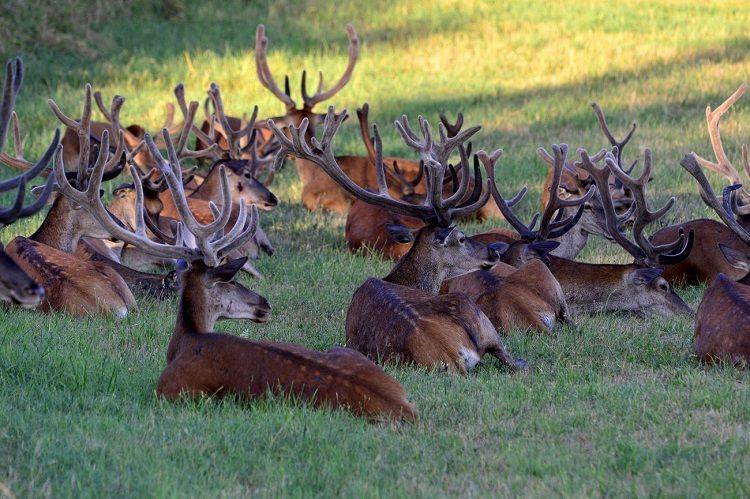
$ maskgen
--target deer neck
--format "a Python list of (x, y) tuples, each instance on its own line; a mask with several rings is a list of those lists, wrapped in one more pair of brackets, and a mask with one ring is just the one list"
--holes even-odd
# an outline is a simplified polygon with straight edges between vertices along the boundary
[(176, 321), (174, 331), (168, 347), (167, 356), (168, 361), (172, 360), (179, 349), (181, 341), (187, 336), (195, 334), (211, 333), (219, 316), (218, 310), (211, 306), (210, 294), (203, 281), (202, 276), (203, 268), (191, 268), (183, 273)]
[(202, 183), (188, 197), (209, 201), (220, 197), (220, 179), (216, 172), (218, 171), (215, 166), (212, 167)]
[(438, 295), (442, 283), (448, 275), (448, 270), (438, 263), (434, 257), (434, 250), (430, 246), (429, 240), (432, 236), (432, 230), (419, 230), (415, 241), (411, 248), (396, 264), (392, 270), (383, 280), (400, 285), (419, 289), (433, 295)]
[(74, 252), (79, 241), (83, 234), (81, 229), (77, 222), (74, 210), (69, 201), (63, 195), (58, 195), (50, 210), (39, 228), (30, 237), (30, 239), (65, 252), (70, 253)]

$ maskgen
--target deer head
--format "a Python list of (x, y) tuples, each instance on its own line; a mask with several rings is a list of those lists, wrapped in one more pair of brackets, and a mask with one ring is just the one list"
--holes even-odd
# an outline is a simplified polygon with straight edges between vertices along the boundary
[(302, 71), (301, 86), (301, 94), (303, 101), (303, 105), (300, 109), (291, 96), (288, 76), (285, 76), (285, 89), (283, 93), (275, 81), (268, 64), (267, 58), (268, 40), (265, 35), (265, 28), (262, 24), (257, 27), (256, 35), (255, 56), (257, 74), (261, 84), (265, 87), (285, 105), (286, 109), (285, 114), (271, 119), (279, 128), (299, 127), (303, 120), (307, 119), (308, 125), (305, 132), (309, 137), (313, 135), (317, 125), (323, 122), (326, 114), (319, 114), (314, 112), (315, 106), (321, 102), (328, 100), (340, 91), (350, 80), (359, 55), (360, 46), (357, 34), (351, 25), (347, 25), (346, 29), (349, 42), (349, 50), (348, 63), (344, 73), (334, 85), (327, 90), (323, 90), (323, 74), (319, 73), (319, 81), (316, 93), (312, 95), (308, 94), (306, 84), (306, 71)]
[[(432, 293), (437, 293), (442, 280), (493, 265), (506, 245), (489, 246), (469, 240), (452, 222), (457, 218), (473, 212), (485, 204), (489, 196), (489, 190), (482, 188), (484, 184), (478, 162), (474, 164), (474, 190), (467, 198), (469, 175), (468, 157), (464, 143), (481, 128), (473, 127), (449, 138), (444, 126), (439, 126), (439, 140), (433, 139), (429, 124), (421, 116), (419, 120), (421, 138), (414, 132), (405, 116), (396, 121), (395, 125), (407, 145), (417, 151), (424, 165), (427, 192), (423, 204), (413, 204), (390, 195), (383, 163), (382, 144), (377, 126), (373, 125), (373, 139), (375, 150), (375, 170), (378, 187), (373, 191), (364, 189), (347, 177), (338, 164), (333, 151), (332, 141), (341, 124), (347, 117), (346, 109), (338, 116), (330, 107), (325, 119), (321, 141), (314, 137), (308, 139), (308, 119), (303, 119), (300, 125), (288, 127), (289, 137), (270, 119), (269, 124), (281, 147), (276, 161), (282, 161), (287, 154), (314, 162), (345, 190), (363, 201), (380, 206), (391, 212), (420, 219), (425, 225), (416, 232), (412, 248), (398, 263), (386, 280), (399, 284), (416, 287)], [(460, 161), (465, 174), (450, 195), (444, 196), (443, 185), (448, 166), (448, 158), (457, 149), (459, 153)]]
[[(273, 164), (274, 154), (258, 155), (256, 137), (257, 131), (255, 126), (258, 110), (256, 105), (248, 122), (238, 130), (233, 128), (225, 112), (220, 90), (218, 84), (212, 83), (207, 93), (215, 111), (210, 117), (208, 134), (193, 124), (198, 104), (196, 101), (186, 104), (184, 84), (177, 85), (174, 92), (180, 109), (184, 117), (184, 123), (176, 147), (178, 158), (198, 158), (205, 157), (213, 160), (207, 180), (218, 181), (218, 177), (211, 174), (223, 167), (229, 181), (232, 197), (236, 202), (243, 198), (247, 204), (252, 204), (265, 211), (272, 210), (278, 203), (278, 199), (267, 187), (272, 181), (275, 170), (266, 167)], [(207, 148), (197, 151), (187, 150), (187, 138), (192, 131)], [(269, 171), (264, 183), (258, 180), (257, 175), (261, 166)], [(207, 190), (210, 184), (205, 184), (200, 187)]]
[[(668, 316), (676, 314), (693, 314), (692, 310), (674, 291), (670, 284), (662, 276), (663, 266), (678, 263), (687, 258), (692, 248), (695, 233), (691, 230), (687, 237), (681, 229), (676, 240), (660, 245), (652, 244), (649, 237), (644, 234), (645, 227), (663, 217), (673, 206), (676, 198), (671, 198), (664, 207), (656, 211), (650, 210), (647, 201), (646, 188), (651, 177), (652, 162), (650, 150), (646, 148), (643, 171), (639, 178), (634, 178), (621, 169), (615, 156), (609, 152), (601, 152), (592, 159), (585, 150), (579, 149), (581, 161), (575, 164), (579, 167), (585, 169), (594, 180), (601, 199), (607, 225), (611, 237), (634, 258), (634, 267), (625, 279), (626, 290), (630, 297), (627, 303), (635, 313)], [(609, 187), (611, 174), (616, 177), (633, 192), (634, 201), (631, 209), (623, 215), (617, 215)], [(621, 223), (632, 215), (634, 221), (632, 230), (633, 240), (628, 239), (621, 229)], [(602, 157), (606, 165), (601, 167), (596, 164)]]

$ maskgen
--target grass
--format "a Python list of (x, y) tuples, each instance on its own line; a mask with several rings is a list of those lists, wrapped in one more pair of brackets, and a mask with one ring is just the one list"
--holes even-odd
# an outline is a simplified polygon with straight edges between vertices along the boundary
[[(507, 339), (512, 352), (529, 360), (530, 372), (510, 376), (493, 360), (465, 378), (408, 367), (385, 366), (405, 387), (423, 416), (415, 425), (370, 425), (343, 412), (314, 410), (289, 400), (265, 400), (249, 403), (207, 400), (171, 405), (155, 398), (154, 391), (174, 319), (174, 303), (141, 302), (141, 311), (122, 322), (0, 310), (0, 482), (17, 496), (201, 496), (564, 495), (651, 496), (748, 495), (750, 395), (748, 371), (698, 365), (692, 355), (692, 321), (603, 316), (580, 317), (581, 331), (562, 330), (552, 337), (511, 332)], [(299, 68), (322, 69), (331, 81), (342, 71), (346, 60), (343, 24), (353, 21), (363, 42), (362, 56), (351, 84), (334, 100), (337, 107), (354, 108), (369, 100), (372, 120), (385, 125), (403, 113), (435, 120), (439, 111), (464, 113), (468, 122), (484, 125), (474, 145), (506, 150), (498, 173), (507, 192), (529, 183), (533, 200), (545, 175), (534, 148), (559, 141), (594, 150), (605, 145), (587, 104), (598, 100), (616, 131), (635, 119), (640, 125), (628, 158), (653, 148), (656, 176), (651, 191), (657, 203), (678, 196), (671, 220), (709, 215), (677, 161), (689, 150), (710, 155), (703, 114), (706, 104), (717, 105), (745, 79), (750, 68), (749, 12), (743, 2), (575, 2), (389, 1), (386, 6), (354, 2), (296, 1), (224, 2), (221, 8), (192, 0), (144, 1), (129, 10), (125, 2), (97, 3), (96, 16), (75, 14), (85, 1), (42, 2), (34, 13), (3, 12), (0, 31), (18, 35), (1, 47), (3, 57), (22, 52), (29, 72), (18, 107), (30, 156), (40, 153), (56, 125), (44, 101), (53, 96), (69, 114), (80, 107), (83, 83), (90, 81), (108, 97), (118, 92), (127, 98), (123, 120), (157, 128), (174, 84), (184, 80), (191, 98), (201, 99), (210, 80), (221, 84), (227, 108), (236, 115), (258, 104), (264, 117), (283, 109), (256, 81), (252, 52), (255, 24), (265, 22), (270, 40), (270, 63), (279, 79), (287, 71), (297, 83)], [(286, 168), (274, 187), (283, 204), (262, 221), (280, 252), (257, 263), (268, 279), (248, 283), (272, 302), (274, 318), (268, 325), (223, 322), (218, 329), (247, 337), (291, 341), (321, 350), (343, 343), (343, 321), (352, 291), (369, 276), (387, 273), (388, 263), (343, 251), (343, 217), (305, 211), (299, 200), (300, 186), (293, 168)], [(727, 116), (722, 131), (729, 154), (735, 158), (750, 129), (750, 106), (743, 102)], [(581, 257), (589, 261), (627, 261), (622, 251), (596, 240)], [(349, 124), (336, 142), (339, 152), (363, 153), (355, 126)], [(408, 153), (392, 128), (384, 127), (387, 151), (394, 154)], [(40, 217), (4, 230), (3, 239), (32, 232)], [(692, 305), (699, 303), (702, 288), (679, 291)], [(54, 35), (56, 29), (76, 36), (76, 45)]]

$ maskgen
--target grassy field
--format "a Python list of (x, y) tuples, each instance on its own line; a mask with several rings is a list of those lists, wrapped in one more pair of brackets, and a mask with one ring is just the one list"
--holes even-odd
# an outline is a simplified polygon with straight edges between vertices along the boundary
[[(318, 411), (284, 399), (243, 403), (209, 400), (173, 405), (157, 399), (154, 393), (174, 319), (175, 304), (142, 302), (140, 312), (120, 322), (0, 310), (0, 495), (33, 496), (204, 496), (277, 495), (306, 496), (565, 495), (647, 496), (749, 495), (750, 457), (750, 374), (727, 367), (702, 368), (692, 356), (692, 321), (605, 316), (579, 317), (580, 331), (562, 329), (553, 337), (512, 333), (506, 338), (513, 352), (529, 361), (531, 371), (511, 376), (492, 360), (466, 378), (397, 366), (385, 366), (404, 385), (423, 416), (415, 425), (373, 425), (342, 412)], [(592, 150), (605, 146), (588, 104), (598, 100), (616, 131), (634, 120), (640, 125), (629, 158), (653, 148), (656, 174), (651, 191), (657, 202), (679, 197), (671, 221), (708, 214), (678, 162), (686, 151), (710, 154), (704, 121), (705, 104), (718, 104), (748, 78), (750, 67), (747, 2), (578, 2), (448, 0), (371, 2), (307, 0), (227, 1), (219, 7), (192, 0), (140, 1), (135, 8), (120, 2), (44, 1), (35, 9), (11, 0), (0, 9), (3, 58), (21, 52), (29, 70), (18, 108), (30, 152), (40, 153), (56, 125), (44, 102), (52, 96), (71, 114), (80, 107), (83, 83), (90, 81), (108, 97), (118, 92), (127, 98), (123, 121), (157, 127), (174, 85), (184, 80), (190, 97), (201, 100), (210, 81), (220, 83), (228, 110), (239, 115), (258, 103), (262, 116), (279, 114), (283, 108), (256, 80), (252, 51), (256, 24), (265, 22), (270, 40), (270, 63), (278, 78), (288, 71), (296, 88), (300, 68), (322, 69), (331, 81), (346, 65), (344, 23), (353, 22), (363, 42), (362, 56), (351, 84), (334, 100), (337, 107), (353, 108), (369, 100), (372, 120), (382, 124), (388, 153), (408, 152), (389, 123), (403, 113), (436, 121), (438, 112), (464, 112), (468, 123), (484, 125), (474, 146), (506, 150), (498, 175), (506, 193), (528, 183), (532, 194), (524, 209), (531, 213), (545, 170), (533, 153), (539, 145), (562, 142)], [(272, 322), (262, 326), (240, 322), (220, 324), (218, 329), (247, 337), (289, 341), (323, 350), (343, 343), (343, 322), (351, 294), (368, 276), (386, 274), (388, 263), (344, 252), (344, 217), (307, 212), (299, 202), (300, 185), (293, 168), (285, 168), (274, 188), (283, 204), (262, 220), (279, 253), (257, 263), (268, 278), (247, 283), (268, 298), (274, 309)], [(721, 127), (731, 157), (750, 133), (750, 104), (741, 102)], [(625, 253), (597, 240), (581, 256), (588, 261), (628, 261)], [(340, 152), (363, 153), (355, 125), (348, 124), (337, 143)], [(6, 229), (3, 239), (32, 232), (40, 217)], [(679, 291), (692, 305), (699, 303), (702, 288)], [(93, 5), (91, 16), (79, 13), (80, 5)]]

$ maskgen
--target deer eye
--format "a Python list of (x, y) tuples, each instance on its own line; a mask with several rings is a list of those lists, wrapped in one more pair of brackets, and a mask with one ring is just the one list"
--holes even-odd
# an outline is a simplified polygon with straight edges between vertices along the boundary
[(246, 173), (245, 172), (244, 177), (249, 179), (253, 177), (252, 176), (250, 173)]
[(466, 240), (467, 239), (463, 236), (462, 236), (458, 239), (458, 243), (460, 244), (464, 244)]
[(662, 281), (659, 285), (659, 289), (663, 291), (668, 291), (669, 287), (667, 283), (663, 282)]

